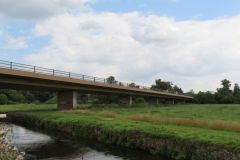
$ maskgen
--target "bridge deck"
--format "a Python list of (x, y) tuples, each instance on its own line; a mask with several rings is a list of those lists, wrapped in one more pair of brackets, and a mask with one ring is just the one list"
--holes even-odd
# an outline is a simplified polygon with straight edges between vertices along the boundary
[(108, 84), (105, 79), (83, 75), (67, 72), (49, 69), (33, 66), (16, 63), (4, 61), (0, 61), (0, 88), (9, 88), (14, 89), (18, 88), (23, 89), (33, 89), (39, 90), (43, 89), (48, 90), (53, 90), (57, 91), (62, 90), (74, 90), (81, 91), (85, 93), (90, 93), (113, 94), (120, 94), (135, 95), (150, 96), (171, 98), (189, 100), (193, 98), (185, 95), (170, 93), (166, 91), (158, 91), (152, 90), (148, 87), (141, 87), (143, 86), (136, 87), (132, 87), (125, 83), (120, 82), (116, 84)]

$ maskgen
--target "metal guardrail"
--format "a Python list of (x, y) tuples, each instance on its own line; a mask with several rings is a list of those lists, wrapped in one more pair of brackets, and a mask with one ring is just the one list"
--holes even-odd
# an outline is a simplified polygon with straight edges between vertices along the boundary
[(80, 74), (73, 73), (59, 70), (52, 69), (41, 67), (29, 65), (18, 63), (8, 61), (0, 60), (0, 68), (3, 68), (13, 70), (23, 71), (32, 72), (38, 74), (45, 74), (53, 76), (66, 77), (66, 78), (77, 79), (81, 80), (90, 81), (94, 83), (102, 83), (110, 85), (119, 86), (124, 87), (137, 88), (144, 90), (152, 90), (161, 92), (170, 93), (178, 95), (184, 95), (177, 92), (165, 90), (155, 89), (149, 87), (137, 85), (133, 85), (128, 83), (122, 82), (108, 83), (107, 79), (91, 76)]

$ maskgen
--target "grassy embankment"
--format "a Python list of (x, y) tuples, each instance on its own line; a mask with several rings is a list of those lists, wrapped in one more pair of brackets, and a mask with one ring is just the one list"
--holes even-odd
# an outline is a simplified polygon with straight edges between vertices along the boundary
[[(54, 128), (56, 130), (62, 129), (65, 133), (70, 132), (73, 136), (90, 137), (106, 143), (116, 144), (131, 147), (144, 149), (155, 153), (164, 154), (175, 159), (226, 159), (226, 157), (233, 159), (239, 159), (240, 143), (240, 105), (175, 105), (177, 106), (153, 107), (98, 107), (94, 107), (87, 109), (82, 109), (75, 111), (54, 111), (34, 112), (20, 113), (21, 116), (27, 117), (29, 123), (44, 127)], [(14, 107), (18, 111), (24, 107), (15, 106), (10, 106), (12, 112)], [(1, 106), (0, 113), (4, 107), (7, 112), (7, 106)], [(43, 109), (47, 109), (47, 105), (44, 105)], [(33, 110), (31, 106), (25, 105)], [(52, 105), (49, 109), (53, 109)], [(35, 109), (38, 107), (34, 105)]]
[(50, 110), (54, 110), (58, 107), (57, 106), (56, 104), (14, 104), (12, 105), (0, 105), (0, 113), (18, 112), (31, 111), (35, 111)]

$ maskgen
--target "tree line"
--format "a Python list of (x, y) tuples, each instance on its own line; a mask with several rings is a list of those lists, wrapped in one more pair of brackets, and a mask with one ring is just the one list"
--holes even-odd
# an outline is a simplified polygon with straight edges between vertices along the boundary
[(21, 91), (6, 89), (0, 89), (0, 104), (9, 104), (26, 103), (45, 103), (51, 99), (55, 96), (55, 93), (50, 92), (46, 92), (30, 91)]
[(199, 91), (196, 95), (193, 90), (187, 93), (195, 97), (194, 98), (195, 103), (204, 104), (239, 104), (240, 102), (240, 89), (239, 84), (235, 83), (233, 89), (231, 89), (232, 84), (229, 80), (225, 79), (221, 81), (221, 87), (219, 88), (217, 88), (216, 92), (207, 91), (205, 92)]

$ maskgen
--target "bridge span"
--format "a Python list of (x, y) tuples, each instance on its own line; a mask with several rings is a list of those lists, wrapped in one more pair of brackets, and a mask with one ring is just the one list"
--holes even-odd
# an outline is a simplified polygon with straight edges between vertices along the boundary
[(153, 90), (151, 88), (142, 86), (132, 86), (126, 83), (120, 82), (109, 84), (106, 79), (99, 78), (90, 76), (57, 70), (34, 66), (0, 60), (0, 89), (15, 89), (28, 90), (49, 91), (53, 91), (58, 92), (58, 109), (73, 109), (77, 107), (77, 92), (89, 94), (104, 94), (119, 95), (127, 97), (129, 104), (132, 104), (132, 97), (135, 96), (152, 97), (156, 99), (156, 103), (158, 103), (160, 98), (164, 98), (174, 100), (188, 101), (193, 99), (192, 97), (176, 93), (172, 93), (167, 91)]

